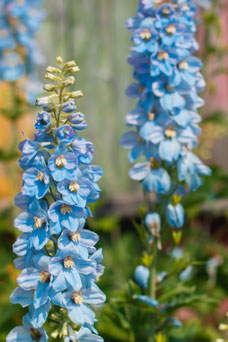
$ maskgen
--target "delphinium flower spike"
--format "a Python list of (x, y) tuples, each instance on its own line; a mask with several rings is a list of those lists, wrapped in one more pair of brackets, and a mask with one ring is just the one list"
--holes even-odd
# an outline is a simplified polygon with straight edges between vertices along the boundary
[(36, 70), (36, 66), (43, 63), (44, 59), (41, 53), (39, 45), (34, 37), (40, 26), (45, 16), (44, 8), (43, 10), (42, 7), (43, 0), (0, 0), (0, 38), (1, 42), (0, 47), (0, 82), (3, 81), (14, 82), (23, 78), (23, 85), (29, 102), (34, 102), (34, 99), (40, 90), (40, 84), (38, 81)]
[[(198, 124), (201, 119), (197, 111), (205, 102), (197, 95), (205, 88), (205, 82), (201, 73), (202, 63), (193, 53), (199, 48), (194, 36), (197, 29), (195, 19), (197, 8), (193, 0), (140, 0), (136, 15), (127, 21), (127, 28), (131, 31), (133, 45), (128, 61), (134, 68), (134, 82), (128, 87), (126, 94), (133, 99), (137, 99), (137, 106), (126, 116), (126, 123), (130, 130), (121, 137), (120, 142), (124, 148), (129, 149), (129, 162), (134, 163), (140, 159), (131, 169), (129, 173), (130, 178), (141, 182), (150, 213), (145, 216), (145, 227), (148, 232), (148, 249), (151, 256), (144, 257), (144, 264), (136, 268), (135, 279), (142, 288), (147, 288), (148, 297), (142, 296), (134, 297), (156, 307), (156, 284), (159, 280), (156, 273), (157, 248), (162, 249), (162, 241), (161, 236), (166, 226), (170, 228), (176, 244), (180, 243), (181, 235), (180, 229), (184, 224), (185, 214), (181, 202), (184, 195), (192, 191), (196, 191), (201, 184), (201, 176), (210, 175), (210, 170), (192, 151), (197, 145), (197, 136), (202, 132)], [(157, 200), (155, 204), (150, 201), (150, 192), (155, 193)]]
[(73, 74), (78, 72), (79, 68), (74, 61), (64, 63), (61, 57), (57, 57), (58, 67), (48, 67), (45, 78), (53, 83), (44, 84), (44, 89), (50, 93), (47, 97), (37, 98), (37, 105), (42, 108), (37, 117), (34, 141), (27, 138), (19, 144), (19, 148), (22, 153), (19, 163), (24, 171), (22, 188), (15, 200), (16, 205), (24, 211), (18, 215), (15, 221), (15, 225), (22, 233), (13, 246), (14, 252), (20, 257), (15, 260), (16, 267), (22, 271), (17, 280), (19, 286), (14, 290), (11, 296), (11, 302), (20, 304), (24, 307), (28, 307), (29, 311), (23, 319), (23, 326), (16, 327), (8, 335), (7, 342), (25, 341), (40, 341), (55, 340), (68, 342), (77, 341), (103, 341), (94, 328), (95, 314), (90, 306), (102, 304), (105, 300), (105, 296), (96, 283), (99, 277), (103, 272), (103, 267), (100, 263), (102, 259), (102, 250), (94, 248), (99, 239), (96, 233), (84, 228), (87, 218), (91, 213), (88, 205), (98, 199), (100, 195), (100, 189), (97, 183), (104, 173), (98, 166), (92, 165), (94, 149), (92, 143), (79, 136), (79, 132), (87, 127), (83, 114), (77, 111), (75, 100), (83, 95), (81, 91), (70, 91), (69, 88), (75, 81)]

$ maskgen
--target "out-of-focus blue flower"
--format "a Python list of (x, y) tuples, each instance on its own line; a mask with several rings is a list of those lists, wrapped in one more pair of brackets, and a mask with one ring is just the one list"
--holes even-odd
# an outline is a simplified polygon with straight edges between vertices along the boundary
[(169, 224), (172, 228), (181, 228), (184, 224), (184, 219), (185, 217), (184, 210), (183, 206), (179, 203), (175, 204), (170, 204), (172, 203), (168, 204), (166, 211), (166, 214), (167, 220)]
[(95, 334), (94, 334), (87, 328), (82, 327), (78, 332), (79, 333), (75, 333), (71, 328), (69, 336), (64, 339), (64, 342), (101, 342), (105, 341), (101, 337)]
[(150, 306), (151, 306), (155, 307), (159, 305), (158, 301), (154, 300), (151, 298), (147, 296), (143, 295), (134, 295), (133, 298), (137, 300)]
[(154, 166), (147, 162), (143, 163), (139, 163), (137, 164), (130, 170), (129, 175), (131, 179), (135, 180), (142, 181), (143, 188), (148, 192), (150, 192), (154, 191), (161, 194), (167, 193), (170, 188), (170, 179), (169, 175), (165, 169), (160, 167), (161, 168), (154, 168), (152, 167)]
[[(40, 49), (34, 37), (40, 26), (45, 16), (45, 12), (42, 8), (43, 1), (28, 1), (28, 0), (21, 2), (14, 0), (6, 1), (4, 0), (0, 2), (0, 36), (1, 40), (0, 47), (0, 81), (6, 81), (13, 82), (25, 76), (29, 76), (28, 80), (24, 79), (24, 88), (27, 94), (27, 100), (33, 103), (38, 92), (40, 91), (40, 87), (35, 87), (35, 84), (40, 85), (37, 79), (36, 68), (37, 66), (43, 63), (44, 59), (40, 51)], [(29, 84), (31, 79), (33, 86)]]
[(150, 273), (149, 269), (147, 267), (140, 265), (138, 266), (137, 266), (134, 273), (134, 277), (136, 281), (141, 287), (146, 288), (148, 287), (148, 284)]

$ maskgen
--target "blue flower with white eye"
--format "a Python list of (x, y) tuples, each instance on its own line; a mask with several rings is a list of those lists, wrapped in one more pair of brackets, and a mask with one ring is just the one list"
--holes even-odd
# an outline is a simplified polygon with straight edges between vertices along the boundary
[(150, 272), (148, 268), (144, 266), (140, 265), (138, 266), (137, 266), (134, 273), (134, 277), (136, 281), (139, 285), (145, 289), (148, 288), (148, 283), (150, 275)]
[(84, 226), (84, 221), (79, 221), (79, 226), (76, 232), (69, 232), (68, 230), (64, 230), (58, 240), (58, 246), (61, 250), (66, 248), (69, 250), (73, 250), (84, 259), (88, 259), (88, 251), (95, 250), (94, 246), (95, 246), (99, 239), (98, 235), (96, 233), (89, 230), (83, 228)]
[(21, 191), (23, 195), (27, 196), (34, 197), (37, 199), (40, 199), (44, 197), (47, 192), (49, 188), (50, 180), (50, 176), (49, 171), (46, 165), (44, 158), (42, 157), (40, 160), (35, 163), (35, 167), (28, 168), (24, 173), (23, 176), (23, 183)]
[(160, 30), (160, 36), (162, 43), (163, 44), (167, 46), (179, 45), (177, 44), (180, 43), (185, 30), (185, 26), (180, 23), (179, 22), (174, 20), (170, 20), (168, 24)]
[(174, 204), (169, 203), (166, 209), (166, 215), (168, 224), (173, 228), (182, 228), (182, 227), (184, 224), (185, 215), (183, 206), (180, 203)]
[(169, 50), (160, 50), (156, 55), (152, 55), (151, 57), (150, 72), (151, 76), (156, 77), (154, 76), (158, 76), (161, 74), (163, 74), (167, 76), (171, 76), (173, 73), (173, 66), (175, 62), (175, 61), (169, 54)]
[(23, 289), (27, 291), (34, 290), (34, 294), (33, 303), (35, 309), (37, 309), (45, 304), (50, 301), (51, 297), (51, 292), (52, 276), (48, 270), (48, 265), (51, 259), (50, 257), (41, 253), (34, 256), (33, 260), (34, 264), (34, 267), (25, 268), (18, 277), (17, 280), (18, 285)]
[(67, 203), (76, 205), (79, 207), (85, 207), (87, 202), (87, 198), (90, 193), (92, 189), (92, 184), (87, 178), (78, 176), (76, 179), (70, 181), (68, 180), (64, 180), (58, 183), (57, 189), (62, 195), (63, 200)]
[(148, 51), (152, 53), (156, 52), (158, 48), (157, 37), (157, 31), (152, 28), (140, 28), (134, 32), (132, 39), (136, 46), (132, 49), (135, 51), (139, 53), (142, 53)]
[(64, 125), (58, 128), (57, 128), (56, 132), (56, 136), (59, 141), (65, 143), (65, 144), (69, 144), (73, 142), (75, 139), (75, 133), (73, 129), (70, 125)]
[[(177, 65), (176, 69), (173, 70), (173, 73), (169, 80), (169, 83), (170, 87), (176, 87), (183, 83), (190, 86), (191, 87), (195, 85), (196, 81), (196, 74), (200, 71), (202, 67), (202, 63), (198, 58), (194, 56), (191, 56), (187, 58), (180, 61)], [(203, 89), (205, 86), (205, 84), (203, 84)]]
[(91, 330), (85, 327), (81, 327), (79, 331), (76, 334), (71, 328), (70, 331), (69, 336), (64, 339), (64, 342), (101, 342), (105, 341), (101, 337), (97, 335), (92, 333)]
[(171, 184), (170, 177), (168, 173), (165, 169), (161, 167), (155, 168), (151, 163), (147, 162), (143, 163), (139, 163), (137, 164), (130, 170), (129, 175), (131, 179), (139, 181), (142, 181), (142, 185), (144, 189), (148, 192), (150, 192), (154, 191), (160, 194), (163, 194), (168, 192), (170, 188)]
[(53, 177), (55, 181), (61, 181), (65, 179), (69, 179), (69, 180), (73, 178), (75, 170), (77, 167), (77, 159), (74, 153), (68, 151), (67, 146), (62, 143), (60, 143), (55, 150), (51, 157), (49, 158), (48, 163), (49, 168)]
[(51, 120), (50, 117), (49, 113), (48, 113), (44, 111), (43, 111), (39, 113), (38, 113), (36, 122), (35, 127), (37, 129), (42, 130), (48, 128), (50, 125)]
[(78, 113), (74, 113), (70, 115), (69, 115), (68, 119), (74, 129), (78, 130), (82, 130), (86, 128), (87, 128), (88, 125), (87, 124), (84, 117), (84, 114), (83, 114), (79, 112)]
[[(29, 205), (27, 213), (26, 211), (18, 215), (14, 222), (15, 227), (24, 233), (19, 237), (14, 245), (14, 250), (17, 254), (22, 256), (27, 253), (27, 248), (33, 247), (37, 250), (41, 250), (46, 244), (49, 239), (50, 235), (48, 222), (47, 209), (46, 201), (41, 204), (35, 200)], [(17, 253), (20, 251), (20, 254)]]
[(55, 234), (59, 234), (62, 230), (63, 227), (72, 232), (75, 232), (78, 228), (81, 220), (84, 220), (87, 216), (87, 212), (84, 208), (80, 208), (74, 205), (72, 205), (61, 200), (60, 200), (51, 204), (51, 205), (48, 211), (48, 216), (50, 220), (50, 232), (52, 235)]
[(170, 22), (174, 17), (175, 19), (175, 14), (176, 14), (174, 9), (172, 5), (167, 3), (168, 4), (162, 4), (158, 9), (156, 13), (156, 20), (155, 24), (156, 28), (160, 29), (161, 27), (165, 26), (170, 23)]
[(56, 305), (67, 308), (70, 319), (75, 323), (79, 325), (84, 325), (87, 323), (93, 326), (95, 318), (95, 314), (90, 307), (89, 304), (94, 305), (99, 305), (103, 303), (105, 299), (105, 295), (103, 293), (95, 284), (91, 284), (90, 288), (85, 288), (87, 287), (82, 286), (81, 290), (75, 292), (73, 288), (69, 288), (66, 292), (62, 293), (60, 292), (55, 295), (52, 302)]
[(78, 291), (81, 289), (82, 285), (80, 274), (87, 275), (93, 272), (95, 265), (91, 260), (87, 259), (81, 258), (79, 254), (76, 253), (76, 251), (67, 248), (59, 250), (49, 263), (48, 267), (49, 271), (54, 277), (52, 285), (53, 288), (56, 292), (63, 291), (70, 286), (75, 290), (73, 291)]

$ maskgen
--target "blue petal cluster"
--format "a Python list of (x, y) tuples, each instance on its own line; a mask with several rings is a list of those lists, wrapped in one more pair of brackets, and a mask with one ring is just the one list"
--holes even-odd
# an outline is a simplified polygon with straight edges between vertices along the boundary
[(27, 96), (29, 102), (34, 102), (36, 95), (40, 90), (40, 86), (37, 80), (37, 76), (35, 71), (36, 65), (43, 64), (43, 58), (38, 44), (34, 37), (40, 26), (45, 16), (45, 12), (41, 7), (43, 0), (1, 0), (0, 3), (0, 81), (7, 81), (12, 82), (17, 80), (24, 76), (28, 75), (29, 77), (24, 84), (24, 86)]
[[(134, 45), (127, 61), (134, 67), (134, 82), (128, 87), (126, 94), (133, 99), (137, 99), (137, 106), (126, 116), (126, 124), (131, 129), (121, 137), (120, 142), (124, 148), (130, 149), (129, 160), (133, 163), (143, 157), (147, 160), (135, 164), (129, 172), (130, 178), (142, 182), (143, 189), (147, 192), (156, 192), (159, 198), (164, 194), (166, 199), (166, 215), (169, 226), (173, 228), (181, 228), (184, 223), (184, 209), (177, 198), (172, 198), (175, 194), (182, 195), (190, 191), (195, 191), (201, 184), (201, 176), (209, 175), (211, 171), (192, 151), (197, 145), (197, 137), (202, 132), (198, 125), (201, 119), (197, 111), (205, 102), (197, 95), (205, 88), (205, 82), (201, 73), (202, 63), (193, 53), (198, 50), (198, 44), (195, 39), (196, 25), (194, 18), (198, 9), (192, 0), (176, 0), (168, 1), (140, 0), (136, 15), (127, 21), (127, 27), (131, 32)], [(149, 217), (153, 221), (154, 217)]]
[[(97, 280), (103, 274), (102, 257), (102, 249), (97, 250), (95, 246), (99, 239), (97, 234), (85, 228), (86, 219), (91, 214), (88, 204), (96, 201), (100, 195), (100, 189), (97, 183), (103, 175), (103, 171), (97, 166), (92, 165), (93, 157), (93, 145), (85, 139), (79, 137), (78, 132), (87, 127), (83, 114), (77, 112), (74, 98), (81, 92), (65, 92), (64, 86), (72, 76), (65, 77), (78, 69), (73, 61), (61, 65), (60, 69), (48, 67), (59, 76), (54, 75), (57, 85), (55, 94), (37, 100), (37, 104), (41, 106), (41, 110), (37, 116), (35, 137), (33, 141), (26, 137), (18, 146), (22, 154), (19, 163), (24, 171), (21, 191), (16, 197), (15, 202), (17, 206), (23, 210), (15, 219), (15, 226), (22, 234), (13, 245), (13, 250), (18, 256), (14, 263), (21, 272), (17, 280), (18, 286), (11, 295), (11, 302), (16, 303), (29, 308), (29, 312), (25, 315), (22, 326), (14, 328), (7, 337), (7, 342), (32, 341), (49, 341), (43, 326), (52, 314), (56, 314), (56, 306), (60, 308), (60, 328), (65, 320), (68, 333), (65, 337), (65, 341), (103, 341), (94, 328), (95, 314), (91, 306), (102, 304), (105, 300), (105, 296), (96, 284)], [(82, 328), (76, 332), (75, 328)]]

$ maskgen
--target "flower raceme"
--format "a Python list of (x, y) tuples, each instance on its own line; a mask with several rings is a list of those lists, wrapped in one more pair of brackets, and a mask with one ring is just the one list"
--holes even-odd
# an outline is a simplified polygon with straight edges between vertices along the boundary
[(39, 91), (39, 83), (34, 71), (36, 66), (43, 63), (43, 57), (40, 51), (40, 49), (34, 37), (40, 26), (45, 16), (45, 11), (41, 8), (43, 0), (0, 0), (0, 37), (1, 41), (0, 48), (0, 81), (7, 81), (12, 82), (17, 80), (26, 75), (30, 76), (28, 80), (24, 83), (24, 87), (27, 94), (28, 101), (33, 102), (35, 97)]
[(24, 169), (22, 189), (15, 199), (16, 205), (24, 211), (15, 218), (15, 227), (22, 232), (13, 246), (13, 250), (18, 256), (14, 263), (21, 272), (17, 280), (18, 286), (11, 295), (11, 302), (19, 304), (30, 309), (23, 319), (23, 326), (16, 327), (8, 335), (7, 342), (32, 341), (44, 342), (52, 338), (67, 342), (72, 341), (103, 341), (94, 328), (95, 314), (90, 306), (102, 304), (105, 300), (105, 296), (96, 284), (97, 280), (103, 274), (103, 267), (100, 263), (102, 259), (102, 250), (94, 248), (99, 239), (97, 234), (84, 228), (87, 217), (91, 214), (88, 204), (96, 201), (100, 194), (100, 189), (97, 183), (103, 175), (102, 170), (97, 166), (91, 164), (93, 159), (93, 145), (85, 139), (79, 137), (78, 133), (87, 127), (83, 114), (77, 111), (75, 100), (83, 95), (81, 91), (72, 92), (67, 89), (74, 83), (73, 73), (80, 71), (74, 60), (64, 64), (62, 59), (57, 57), (58, 68), (48, 67), (46, 77), (54, 83), (44, 85), (44, 89), (55, 92), (48, 96), (37, 99), (37, 105), (42, 108), (37, 117), (35, 137), (33, 141), (26, 137), (18, 146), (22, 154), (18, 164)]
[[(134, 164), (129, 173), (130, 178), (142, 182), (143, 189), (147, 192), (156, 192), (159, 199), (166, 197), (166, 218), (168, 225), (174, 229), (182, 228), (184, 222), (184, 209), (180, 203), (182, 195), (190, 191), (195, 191), (201, 184), (201, 175), (210, 175), (210, 169), (202, 163), (192, 151), (197, 145), (197, 137), (201, 131), (198, 125), (201, 119), (196, 110), (203, 105), (203, 101), (198, 95), (206, 86), (201, 72), (202, 64), (198, 58), (192, 55), (199, 47), (194, 37), (196, 30), (196, 24), (194, 20), (197, 10), (196, 5), (190, 0), (159, 1), (151, 0), (140, 0), (139, 6), (136, 15), (127, 21), (127, 27), (131, 32), (134, 45), (128, 59), (129, 63), (134, 67), (134, 81), (128, 88), (126, 93), (130, 98), (138, 99), (136, 107), (126, 116), (126, 124), (131, 129), (121, 137), (120, 142), (124, 148), (130, 149), (129, 160), (133, 163), (143, 156), (147, 161)], [(173, 195), (178, 201), (172, 201)]]

